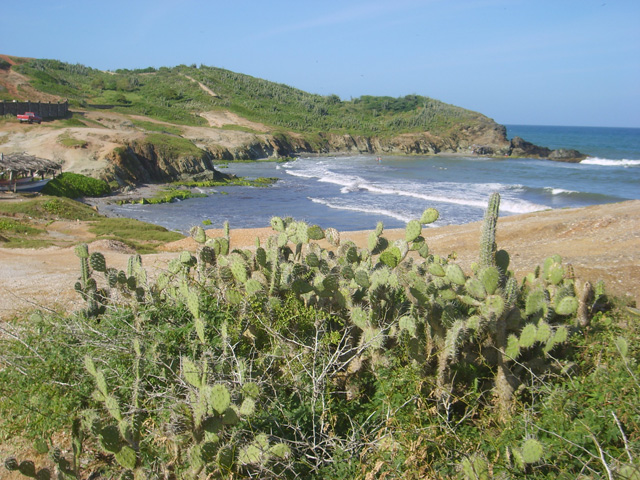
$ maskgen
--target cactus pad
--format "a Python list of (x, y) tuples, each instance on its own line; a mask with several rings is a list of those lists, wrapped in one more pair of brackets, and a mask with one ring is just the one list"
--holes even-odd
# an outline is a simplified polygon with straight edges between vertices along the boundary
[(325, 236), (328, 242), (332, 245), (336, 247), (340, 245), (340, 235), (338, 231), (336, 229), (332, 228), (327, 228), (325, 231)]
[(88, 244), (83, 243), (76, 246), (74, 250), (75, 254), (80, 258), (89, 258)]
[(203, 228), (199, 226), (195, 226), (191, 228), (190, 233), (191, 236), (197, 243), (204, 244), (207, 240), (206, 234)]
[(365, 288), (369, 288), (370, 284), (369, 276), (366, 270), (357, 270), (354, 275), (354, 278), (357, 284), (361, 287)]
[(408, 242), (412, 242), (421, 235), (422, 228), (421, 223), (417, 220), (412, 220), (407, 223), (405, 230), (405, 240)]
[(210, 407), (219, 414), (223, 416), (229, 407), (230, 403), (230, 395), (228, 389), (223, 385), (217, 384), (210, 389), (208, 401)]
[(386, 265), (390, 268), (394, 268), (398, 265), (399, 249), (397, 255), (389, 249), (383, 252), (379, 257), (380, 261)]
[(249, 397), (254, 398), (254, 399), (258, 397), (259, 393), (259, 386), (254, 382), (246, 382), (242, 387), (242, 389), (243, 393)]
[(89, 258), (89, 262), (93, 270), (100, 272), (106, 272), (106, 263), (105, 258), (103, 254), (99, 252), (93, 252)]
[(351, 320), (354, 325), (361, 329), (363, 329), (369, 325), (369, 317), (368, 313), (364, 311), (361, 307), (355, 307), (350, 312), (351, 316)]
[(572, 315), (577, 311), (579, 304), (578, 300), (574, 297), (570, 296), (565, 296), (558, 302), (555, 311), (558, 315)]
[(377, 236), (375, 232), (370, 232), (368, 236), (367, 242), (367, 246), (369, 250), (373, 252), (376, 248), (378, 246), (379, 240), (379, 236), (378, 234)]
[(480, 278), (487, 293), (491, 295), (495, 293), (500, 283), (500, 273), (498, 269), (494, 266), (490, 266), (482, 270), (480, 274)]
[(245, 398), (239, 408), (239, 414), (242, 416), (248, 416), (252, 415), (255, 411), (255, 401), (251, 398)]
[(531, 347), (536, 341), (537, 330), (535, 324), (529, 323), (524, 327), (522, 331), (518, 342), (520, 347), (525, 348)]
[(123, 443), (117, 426), (113, 425), (109, 425), (101, 429), (98, 435), (99, 441), (102, 448), (108, 452), (115, 453), (119, 451), (122, 447)]
[(453, 283), (460, 285), (465, 285), (466, 281), (465, 275), (460, 266), (456, 264), (449, 264), (446, 269), (446, 277)]
[(230, 266), (233, 275), (237, 282), (243, 284), (247, 281), (248, 277), (247, 267), (241, 259), (235, 257)]
[(313, 226), (309, 226), (307, 232), (309, 239), (314, 240), (320, 240), (324, 238), (325, 234), (321, 227), (317, 225), (311, 225)]
[(523, 461), (528, 464), (538, 462), (542, 458), (543, 454), (543, 446), (538, 440), (534, 439), (527, 439), (523, 444), (521, 448), (521, 452)]
[(263, 290), (263, 286), (259, 281), (252, 278), (247, 280), (245, 284), (245, 288), (246, 292), (250, 295), (255, 295)]
[(474, 297), (474, 298), (482, 300), (486, 297), (487, 293), (482, 282), (478, 279), (473, 277), (469, 277), (465, 283), (465, 288), (468, 294)]
[(505, 350), (505, 355), (510, 359), (515, 360), (518, 356), (520, 352), (520, 346), (518, 337), (516, 335), (510, 334), (507, 341), (507, 346)]
[(532, 291), (527, 295), (525, 303), (525, 314), (528, 316), (538, 312), (542, 310), (546, 311), (547, 306), (547, 302), (545, 292), (540, 289)]
[(438, 277), (443, 277), (447, 274), (446, 273), (442, 265), (434, 262), (435, 263), (430, 263), (428, 269), (431, 274)]
[(432, 208), (427, 208), (429, 209), (424, 210), (421, 217), (420, 222), (422, 224), (430, 224), (436, 221), (439, 217), (439, 213), (436, 209)]
[(538, 323), (535, 340), (538, 342), (547, 342), (551, 335), (552, 334), (550, 325), (541, 319)]
[(241, 449), (238, 455), (238, 462), (242, 465), (246, 465), (262, 463), (263, 459), (263, 452), (257, 445), (251, 444)]
[(291, 452), (290, 448), (286, 444), (282, 443), (279, 443), (274, 445), (269, 448), (269, 453), (278, 458), (284, 459), (290, 456)]
[(118, 463), (123, 467), (127, 469), (131, 470), (135, 469), (137, 461), (136, 452), (130, 446), (124, 445), (120, 450), (120, 451), (115, 454), (115, 458)]
[(481, 310), (482, 314), (487, 318), (498, 318), (504, 313), (505, 307), (504, 299), (499, 295), (490, 295), (485, 299), (485, 303), (482, 305)]
[(398, 328), (403, 331), (407, 331), (414, 338), (416, 334), (416, 319), (408, 315), (405, 315), (398, 320)]
[(19, 464), (16, 458), (14, 457), (9, 457), (5, 460), (4, 464), (5, 468), (9, 471), (14, 471), (18, 470), (19, 466)]

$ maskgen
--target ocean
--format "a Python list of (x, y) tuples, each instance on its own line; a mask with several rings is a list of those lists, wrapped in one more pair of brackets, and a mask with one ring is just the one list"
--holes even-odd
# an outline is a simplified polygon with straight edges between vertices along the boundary
[(552, 148), (574, 148), (590, 156), (578, 164), (533, 159), (483, 158), (464, 156), (380, 156), (373, 155), (303, 156), (287, 163), (268, 162), (230, 163), (226, 167), (218, 166), (221, 171), (244, 177), (278, 177), (278, 181), (268, 188), (242, 187), (202, 188), (209, 197), (158, 205), (113, 205), (106, 207), (113, 215), (135, 218), (185, 233), (193, 226), (210, 220), (210, 228), (220, 228), (226, 220), (232, 228), (268, 227), (271, 216), (288, 216), (327, 228), (334, 227), (341, 231), (374, 229), (379, 220), (388, 228), (403, 228), (410, 219), (419, 218), (424, 209), (432, 207), (440, 211), (440, 218), (433, 226), (466, 223), (481, 220), (490, 194), (498, 191), (501, 195), (500, 216), (519, 214), (551, 209), (578, 207), (640, 199), (640, 128), (613, 128), (507, 125), (508, 137), (518, 136), (535, 144)]

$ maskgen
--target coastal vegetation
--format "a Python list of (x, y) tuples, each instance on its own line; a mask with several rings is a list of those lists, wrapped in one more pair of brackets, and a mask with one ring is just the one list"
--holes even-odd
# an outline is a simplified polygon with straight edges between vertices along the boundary
[(39, 195), (30, 198), (25, 196), (21, 201), (0, 203), (0, 245), (4, 248), (43, 248), (53, 245), (67, 245), (57, 237), (47, 235), (52, 223), (62, 220), (89, 222), (89, 231), (99, 239), (117, 240), (142, 253), (153, 253), (159, 245), (184, 238), (181, 234), (170, 231), (162, 227), (131, 219), (105, 217), (89, 206), (62, 196)]
[(88, 143), (84, 140), (77, 139), (73, 137), (67, 133), (58, 136), (58, 143), (68, 148), (85, 148)]
[(177, 181), (173, 182), (166, 187), (158, 190), (154, 196), (149, 198), (144, 197), (121, 200), (114, 202), (120, 205), (136, 203), (147, 204), (155, 204), (170, 203), (179, 200), (185, 200), (191, 198), (199, 198), (206, 197), (208, 194), (193, 190), (202, 188), (244, 186), (256, 187), (260, 188), (270, 186), (279, 179), (272, 177), (259, 177), (254, 179), (250, 179), (243, 177), (228, 177), (217, 180), (187, 181)]
[[(118, 112), (143, 115), (166, 122), (185, 125), (206, 125), (206, 121), (198, 114), (213, 110), (226, 110), (269, 127), (275, 132), (282, 130), (310, 134), (320, 132), (329, 132), (384, 136), (410, 132), (430, 131), (436, 134), (446, 134), (462, 124), (469, 126), (491, 122), (483, 115), (419, 95), (409, 95), (399, 98), (366, 96), (345, 100), (335, 95), (324, 96), (305, 92), (291, 87), (218, 68), (201, 65), (138, 69), (134, 70), (121, 69), (114, 72), (105, 72), (82, 65), (65, 63), (57, 60), (33, 59), (12, 68), (30, 78), (32, 86), (37, 90), (69, 99), (71, 105), (89, 108), (93, 105), (108, 105)], [(252, 132), (248, 127), (225, 126), (229, 128)], [(145, 123), (143, 128), (149, 130), (156, 129)], [(171, 132), (163, 127), (157, 127), (162, 131)]]
[(69, 172), (66, 172), (59, 175), (47, 183), (42, 190), (42, 194), (74, 199), (81, 197), (96, 197), (107, 194), (112, 191), (107, 182), (83, 175)]
[(6, 458), (4, 468), (30, 476), (55, 474), (62, 478), (84, 478), (91, 475), (119, 478), (456, 478), (460, 479), (519, 478), (637, 478), (640, 473), (640, 334), (637, 310), (607, 297), (604, 285), (580, 281), (557, 254), (546, 258), (519, 282), (509, 268), (510, 256), (495, 243), (500, 197), (494, 193), (487, 209), (476, 263), (466, 273), (451, 256), (433, 255), (421, 231), (439, 217), (432, 208), (407, 224), (403, 241), (387, 241), (382, 223), (369, 234), (365, 249), (342, 239), (339, 232), (287, 218), (272, 217), (273, 236), (245, 251), (231, 244), (228, 224), (219, 238), (208, 238), (200, 226), (190, 230), (198, 250), (179, 253), (160, 277), (149, 279), (139, 255), (131, 256), (126, 272), (111, 268), (103, 256), (84, 243), (75, 248), (79, 269), (76, 291), (86, 301), (84, 310), (70, 314), (37, 313), (2, 324), (0, 345), (0, 440), (26, 436), (47, 459), (37, 465), (26, 455)]

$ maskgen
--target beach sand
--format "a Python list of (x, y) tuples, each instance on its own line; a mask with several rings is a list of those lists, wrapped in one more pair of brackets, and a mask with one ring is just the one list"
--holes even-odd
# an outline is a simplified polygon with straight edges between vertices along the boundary
[[(552, 254), (561, 254), (565, 263), (572, 264), (577, 278), (593, 282), (605, 280), (607, 293), (618, 296), (627, 296), (640, 305), (640, 200), (593, 206), (576, 209), (553, 210), (499, 218), (497, 230), (497, 247), (506, 250), (511, 256), (511, 268), (520, 279)], [(51, 247), (44, 249), (12, 249), (0, 248), (0, 318), (6, 318), (34, 307), (56, 308), (68, 311), (82, 307), (82, 301), (73, 286), (79, 275), (79, 262), (72, 247)], [(424, 228), (423, 234), (433, 254), (453, 258), (469, 274), (470, 266), (478, 257), (481, 222), (462, 225)], [(195, 251), (196, 244), (190, 237), (164, 246), (162, 253), (143, 255), (143, 263), (152, 276), (163, 269), (176, 253), (185, 250)], [(130, 252), (116, 241), (99, 240), (90, 244), (90, 251), (100, 251), (105, 254), (108, 266), (125, 269)], [(271, 228), (231, 229), (231, 248), (253, 248), (257, 236), (264, 246), (266, 238), (274, 233)], [(93, 240), (82, 223), (71, 222), (68, 231), (80, 242)], [(351, 240), (361, 247), (366, 246), (368, 232), (341, 232), (341, 240)], [(383, 235), (390, 241), (404, 237), (404, 230), (384, 230)], [(208, 236), (223, 236), (223, 230), (207, 230)]]

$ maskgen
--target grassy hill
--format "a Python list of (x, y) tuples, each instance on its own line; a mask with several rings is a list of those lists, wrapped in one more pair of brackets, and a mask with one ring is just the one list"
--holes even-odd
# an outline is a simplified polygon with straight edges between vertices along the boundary
[(447, 134), (463, 125), (470, 126), (494, 122), (483, 115), (419, 95), (409, 95), (400, 98), (364, 96), (343, 102), (337, 95), (324, 96), (308, 93), (292, 87), (213, 67), (191, 65), (106, 72), (82, 65), (65, 63), (57, 60), (28, 59), (12, 67), (15, 71), (27, 77), (35, 90), (69, 99), (72, 106), (115, 105), (115, 110), (125, 113), (146, 115), (156, 119), (186, 125), (207, 125), (200, 113), (213, 110), (227, 110), (252, 121), (262, 123), (276, 130), (299, 132), (326, 132), (386, 136), (404, 133), (429, 131), (435, 134)]

